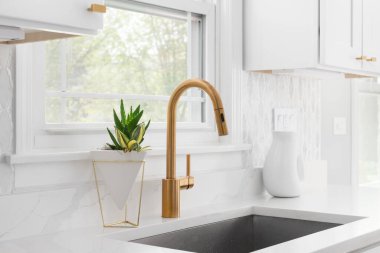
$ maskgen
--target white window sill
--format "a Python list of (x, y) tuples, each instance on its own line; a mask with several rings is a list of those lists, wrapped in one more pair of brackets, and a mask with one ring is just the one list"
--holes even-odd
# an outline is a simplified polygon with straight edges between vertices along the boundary
[[(79, 151), (77, 152), (69, 152), (34, 154), (16, 155), (12, 155), (6, 156), (6, 161), (10, 164), (15, 165), (20, 164), (39, 163), (54, 162), (71, 161), (90, 160), (90, 151)], [(229, 152), (249, 151), (252, 148), (250, 144), (239, 144), (237, 145), (217, 145), (201, 146), (177, 147), (177, 155), (192, 154), (224, 153)], [(166, 149), (163, 147), (153, 147), (152, 150), (148, 151), (148, 156), (166, 156)]]
[[(104, 134), (106, 128), (112, 129), (114, 128), (113, 123), (105, 124), (87, 124), (89, 125), (83, 124), (67, 124), (63, 125), (59, 124), (46, 125), (41, 131), (50, 134), (68, 134), (66, 135), (75, 134), (90, 134), (99, 133)], [(214, 126), (206, 123), (191, 123), (177, 122), (177, 132), (186, 131), (192, 131), (196, 132), (201, 131), (207, 131), (209, 132), (216, 131)], [(166, 123), (160, 122), (153, 122), (150, 126), (149, 130), (155, 132), (166, 132)]]

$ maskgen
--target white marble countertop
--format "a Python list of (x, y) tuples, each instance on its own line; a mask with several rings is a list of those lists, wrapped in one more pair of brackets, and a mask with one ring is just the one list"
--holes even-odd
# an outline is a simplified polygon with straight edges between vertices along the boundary
[(344, 223), (344, 225), (306, 236), (255, 252), (265, 253), (290, 252), (294, 253), (317, 252), (345, 252), (357, 250), (380, 241), (380, 189), (355, 188), (339, 186), (330, 186), (325, 189), (305, 189), (301, 197), (288, 199), (282, 198), (273, 198), (267, 195), (257, 196), (248, 202), (227, 203), (189, 210), (183, 210), (181, 218), (177, 219), (163, 219), (159, 217), (142, 218), (141, 227), (133, 229), (115, 229), (111, 228), (105, 229), (97, 227), (62, 232), (54, 234), (42, 235), (7, 241), (0, 242), (0, 253), (109, 253), (144, 252), (161, 253), (182, 252), (168, 249), (137, 244), (128, 242), (130, 240), (136, 239), (190, 227), (253, 214), (338, 223)]

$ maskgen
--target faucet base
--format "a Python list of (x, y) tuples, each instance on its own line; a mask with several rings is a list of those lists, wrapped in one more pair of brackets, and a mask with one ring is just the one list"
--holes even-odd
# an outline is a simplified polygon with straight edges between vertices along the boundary
[(181, 180), (179, 179), (163, 179), (162, 182), (162, 217), (167, 218), (178, 218), (180, 215), (180, 198)]

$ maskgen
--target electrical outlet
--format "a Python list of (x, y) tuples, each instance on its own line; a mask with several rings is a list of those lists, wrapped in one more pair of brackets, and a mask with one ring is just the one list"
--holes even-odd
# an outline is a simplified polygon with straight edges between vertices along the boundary
[(273, 116), (274, 114), (274, 121), (273, 119), (274, 125), (274, 131), (277, 132), (296, 132), (297, 130), (297, 109), (291, 108), (275, 108), (274, 111)]
[(346, 118), (342, 117), (335, 117), (334, 120), (333, 131), (334, 135), (347, 135), (347, 123)]

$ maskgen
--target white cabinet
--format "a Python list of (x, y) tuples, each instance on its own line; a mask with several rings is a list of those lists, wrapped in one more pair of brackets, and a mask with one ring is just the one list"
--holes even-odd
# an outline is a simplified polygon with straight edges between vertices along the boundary
[(361, 54), (367, 58), (367, 60), (363, 62), (363, 69), (367, 71), (375, 72), (380, 73), (380, 14), (380, 0), (363, 0), (363, 54)]
[(315, 70), (373, 76), (380, 75), (380, 22), (380, 1), (376, 0), (251, 0), (245, 0), (244, 15), (244, 69), (250, 71)]
[(328, 66), (344, 68), (348, 69), (361, 70), (362, 66), (362, 61), (355, 59), (362, 56), (362, 0), (320, 0), (320, 63)]
[(104, 5), (104, 0), (32, 0), (12, 0), (10, 1), (0, 1), (0, 25), (6, 26), (19, 27), (25, 29), (49, 31), (71, 34), (96, 34), (99, 29), (102, 29), (103, 25), (103, 13), (89, 10), (92, 4)]
[(379, 253), (380, 251), (380, 243), (376, 243), (371, 245), (370, 245), (364, 248), (357, 250), (351, 252), (353, 253)]
[[(316, 10), (318, 7), (317, 0), (245, 0), (244, 26), (245, 30), (244, 34), (245, 38), (245, 51), (244, 53), (246, 70), (265, 70), (302, 68), (306, 66), (311, 66), (317, 61), (318, 35), (318, 18)], [(296, 11), (295, 5), (300, 11)]]

